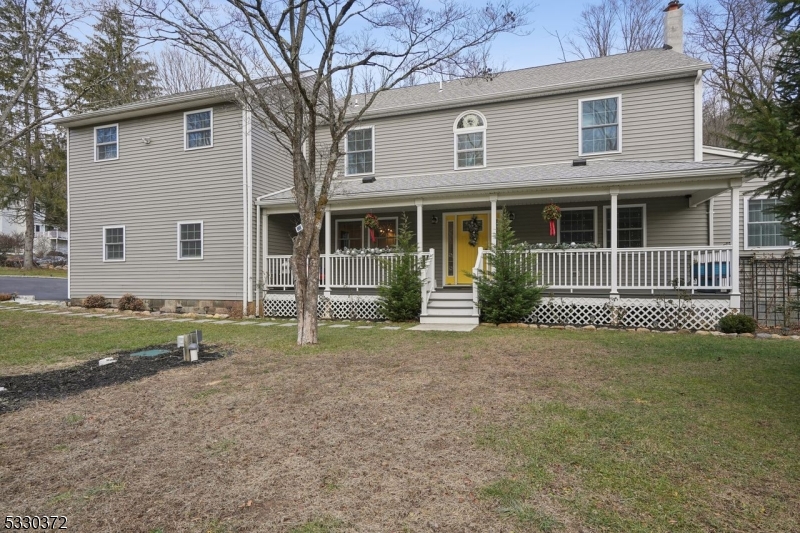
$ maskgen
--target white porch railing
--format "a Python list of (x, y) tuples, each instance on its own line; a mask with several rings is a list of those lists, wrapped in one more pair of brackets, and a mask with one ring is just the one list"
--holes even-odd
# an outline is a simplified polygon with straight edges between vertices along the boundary
[[(374, 288), (387, 283), (391, 271), (402, 256), (398, 254), (360, 255), (320, 254), (320, 286), (328, 288)], [(264, 286), (271, 288), (294, 288), (295, 278), (292, 271), (290, 254), (264, 257)], [(428, 291), (428, 296), (435, 286), (434, 265), (434, 250), (429, 251), (415, 254), (415, 260), (423, 278), (423, 289)], [(330, 272), (326, 272), (325, 265), (330, 263)]]
[[(654, 290), (658, 289), (709, 290), (729, 289), (731, 285), (732, 251), (730, 247), (683, 247), (672, 248), (621, 249), (617, 251), (616, 286), (622, 289), (635, 289)], [(610, 249), (535, 249), (516, 254), (519, 261), (536, 271), (541, 285), (554, 289), (610, 289), (614, 283)], [(480, 270), (486, 270), (486, 257), (494, 253), (479, 247), (478, 256), (472, 274), (477, 276)], [(477, 301), (477, 288), (474, 287), (474, 300)]]
[[(538, 273), (540, 283), (550, 288), (567, 290), (584, 289), (609, 289), (615, 285), (621, 289), (657, 290), (663, 289), (702, 290), (730, 290), (734, 265), (731, 247), (671, 247), (662, 248), (618, 249), (617, 254), (617, 272), (612, 272), (611, 249), (536, 249), (517, 254), (518, 260), (528, 265)], [(374, 288), (387, 282), (389, 273), (399, 258), (399, 254), (365, 255), (356, 256), (332, 254), (326, 257), (323, 253), (320, 286), (328, 288)], [(281, 288), (294, 288), (294, 277), (291, 271), (291, 256), (267, 256), (264, 260), (264, 283), (266, 287)], [(427, 305), (428, 298), (435, 289), (434, 250), (415, 254), (423, 285), (423, 306)], [(487, 269), (486, 257), (494, 252), (480, 248), (473, 272), (476, 276), (479, 269)], [(330, 267), (329, 278), (323, 266), (329, 261)]]
[(729, 289), (731, 285), (732, 263), (732, 249), (728, 247), (689, 247), (685, 248), (664, 248), (620, 249), (618, 253), (618, 288), (669, 289)]

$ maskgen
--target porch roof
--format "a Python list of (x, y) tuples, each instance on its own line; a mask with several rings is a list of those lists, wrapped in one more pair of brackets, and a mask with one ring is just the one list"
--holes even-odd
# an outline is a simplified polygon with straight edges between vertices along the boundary
[[(546, 190), (619, 185), (654, 182), (661, 180), (675, 181), (690, 180), (695, 187), (702, 185), (702, 181), (723, 178), (739, 178), (751, 166), (745, 163), (721, 161), (696, 162), (688, 161), (652, 161), (595, 159), (587, 161), (585, 166), (573, 166), (572, 161), (536, 165), (500, 168), (452, 171), (440, 173), (378, 178), (373, 183), (365, 183), (358, 179), (345, 179), (334, 181), (330, 203), (364, 199), (386, 199), (392, 197), (425, 197), (445, 195), (473, 194), (477, 192), (495, 193), (503, 191), (540, 189)], [(259, 197), (255, 203), (264, 206), (279, 206), (294, 205), (293, 189), (289, 188)]]

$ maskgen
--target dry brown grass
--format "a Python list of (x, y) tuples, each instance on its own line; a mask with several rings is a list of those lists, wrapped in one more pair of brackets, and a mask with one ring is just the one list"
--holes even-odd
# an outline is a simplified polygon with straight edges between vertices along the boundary
[[(599, 379), (570, 357), (579, 342), (543, 338), (533, 342), (530, 335), (505, 336), (501, 345), (493, 337), (427, 336), (430, 349), (417, 349), (422, 338), (410, 331), (381, 349), (356, 348), (348, 353), (319, 353), (286, 356), (266, 350), (245, 352), (198, 367), (172, 370), (132, 383), (89, 391), (63, 401), (35, 405), (3, 416), (0, 437), (0, 501), (7, 514), (65, 514), (76, 531), (286, 531), (319, 518), (337, 520), (345, 531), (512, 531), (516, 523), (495, 513), (493, 501), (480, 497), (480, 489), (503, 475), (507, 459), (475, 444), (477, 433), (487, 422), (500, 423), (514, 416), (516, 407), (547, 391), (546, 386), (534, 394), (531, 382), (557, 369), (560, 378), (590, 385)], [(556, 353), (558, 357), (531, 357), (535, 354)]]

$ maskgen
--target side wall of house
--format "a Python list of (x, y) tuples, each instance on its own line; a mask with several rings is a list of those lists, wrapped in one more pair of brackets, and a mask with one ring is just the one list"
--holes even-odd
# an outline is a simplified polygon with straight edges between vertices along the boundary
[[(474, 104), (460, 108), (390, 117), (370, 119), (368, 115), (359, 126), (374, 126), (374, 165), (376, 178), (404, 175), (454, 171), (454, 122), (461, 112), (473, 109), (486, 117), (486, 158), (487, 168), (537, 164), (571, 160), (579, 157), (579, 99), (621, 96), (621, 107), (622, 152), (585, 157), (610, 157), (622, 159), (694, 160), (694, 77), (687, 78), (499, 103)], [(340, 172), (344, 175), (345, 155)]]
[[(257, 279), (258, 275), (258, 209), (253, 205), (258, 197), (284, 189), (292, 186), (292, 165), (290, 157), (277, 140), (259, 121), (253, 118), (250, 122), (251, 142), (250, 146), (252, 163), (251, 225), (252, 231), (252, 260), (251, 271), (254, 278), (253, 283), (254, 293), (261, 280)], [(272, 224), (261, 230), (267, 232), (266, 239), (268, 247), (273, 243), (276, 247), (273, 251), (270, 247), (269, 252), (276, 255), (291, 254), (291, 241), (288, 242), (288, 252), (286, 246), (285, 232), (281, 228), (281, 218), (271, 217)], [(255, 294), (251, 294), (249, 298), (254, 298)]]
[[(213, 111), (213, 147), (184, 150), (184, 111), (118, 122), (118, 160), (94, 162), (94, 126), (76, 128), (69, 131), (71, 264), (70, 277), (71, 298), (81, 298), (94, 293), (114, 299), (127, 292), (149, 299), (182, 299), (241, 300), (243, 295), (243, 204), (245, 199), (242, 185), (243, 151), (242, 111), (235, 105), (217, 105)], [(178, 222), (203, 221), (203, 259), (178, 260)], [(103, 226), (125, 226), (125, 261), (104, 261)]]

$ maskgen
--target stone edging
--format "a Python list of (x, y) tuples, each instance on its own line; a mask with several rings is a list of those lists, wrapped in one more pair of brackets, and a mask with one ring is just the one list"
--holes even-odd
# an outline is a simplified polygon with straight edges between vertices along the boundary
[(512, 323), (495, 325), (487, 323), (482, 323), (479, 325), (488, 327), (511, 328), (544, 329), (567, 330), (575, 331), (579, 330), (588, 331), (614, 331), (636, 333), (677, 334), (690, 334), (702, 336), (730, 337), (772, 339), (800, 340), (800, 335), (785, 335), (768, 333), (764, 332), (755, 334), (747, 333), (735, 334), (737, 333), (723, 333), (719, 331), (712, 331), (698, 330), (694, 331), (686, 329), (676, 330), (653, 330), (646, 328), (617, 328), (588, 325), (587, 326), (557, 325), (543, 325), (519, 323)]

